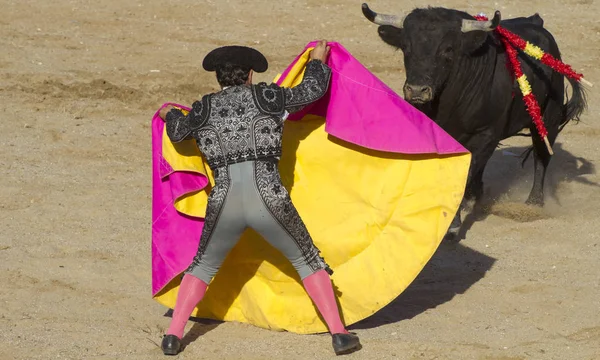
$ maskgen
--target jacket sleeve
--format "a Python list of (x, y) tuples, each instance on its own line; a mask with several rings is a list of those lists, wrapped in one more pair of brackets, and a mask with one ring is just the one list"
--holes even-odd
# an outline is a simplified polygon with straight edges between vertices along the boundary
[(287, 112), (292, 113), (299, 111), (308, 105), (318, 100), (325, 95), (328, 89), (331, 75), (331, 68), (319, 60), (310, 60), (307, 65), (302, 82), (298, 85), (292, 88), (284, 88), (284, 108)]
[(208, 121), (209, 105), (208, 97), (206, 96), (200, 101), (196, 101), (193, 103), (192, 108), (187, 115), (184, 115), (182, 111), (178, 109), (173, 109), (167, 113), (165, 120), (166, 122), (166, 131), (169, 138), (173, 143), (179, 142), (193, 138), (192, 136), (192, 132), (203, 126)]

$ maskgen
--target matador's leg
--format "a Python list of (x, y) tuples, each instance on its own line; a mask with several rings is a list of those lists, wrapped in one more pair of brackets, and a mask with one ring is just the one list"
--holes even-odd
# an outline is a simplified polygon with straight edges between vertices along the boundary
[(233, 184), (227, 179), (217, 179), (218, 183), (212, 190), (208, 200), (205, 222), (197, 254), (190, 266), (186, 271), (179, 290), (171, 324), (167, 333), (182, 338), (185, 326), (196, 305), (201, 301), (210, 282), (217, 272), (230, 250), (235, 246), (246, 226), (242, 210), (242, 203), (240, 187)]
[[(246, 186), (254, 186), (255, 189), (245, 189), (245, 211), (248, 224), (264, 237), (267, 241), (289, 259), (299, 274), (306, 290), (326, 322), (331, 334), (343, 334), (347, 332), (341, 320), (331, 281), (326, 271), (328, 267), (320, 256), (319, 251), (313, 243), (306, 227), (293, 204), (287, 191), (280, 183), (277, 167), (273, 170), (274, 164), (262, 161), (255, 162), (254, 174), (256, 181)], [(255, 198), (253, 202), (249, 197), (252, 193)]]
[(315, 246), (309, 233), (297, 210), (293, 204), (287, 190), (282, 186), (276, 162), (266, 161), (257, 161), (252, 163), (254, 167), (245, 170), (253, 177), (244, 183), (244, 191), (245, 197), (244, 201), (246, 217), (248, 221), (248, 225), (256, 230), (269, 242), (287, 257), (303, 279), (319, 270), (331, 271), (325, 261), (321, 258), (319, 249)]

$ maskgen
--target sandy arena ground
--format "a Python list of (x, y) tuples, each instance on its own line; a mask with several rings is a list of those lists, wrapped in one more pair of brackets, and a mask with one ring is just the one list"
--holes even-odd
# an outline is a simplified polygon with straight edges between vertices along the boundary
[[(158, 345), (169, 318), (163, 316), (166, 310), (151, 299), (150, 229), (151, 213), (151, 165), (150, 118), (159, 105), (166, 101), (190, 103), (201, 93), (218, 89), (213, 77), (199, 68), (204, 55), (215, 46), (235, 43), (253, 46), (266, 53), (271, 68), (255, 80), (270, 81), (311, 40), (321, 38), (339, 42), (396, 91), (401, 91), (404, 75), (400, 54), (378, 40), (375, 26), (362, 17), (359, 1), (341, 0), (255, 1), (213, 0), (126, 1), (110, 0), (1, 0), (0, 37), (0, 165), (4, 170), (0, 179), (0, 359), (164, 359)], [(470, 359), (503, 360), (531, 359), (600, 360), (600, 193), (595, 166), (600, 160), (600, 69), (600, 3), (596, 0), (471, 2), (462, 0), (424, 3), (412, 0), (372, 0), (371, 8), (383, 12), (409, 10), (417, 6), (437, 5), (490, 14), (498, 8), (505, 18), (540, 13), (561, 47), (565, 60), (598, 86), (589, 91), (589, 108), (579, 125), (569, 125), (560, 136), (547, 179), (547, 205), (542, 211), (522, 206), (532, 183), (532, 160), (522, 170), (517, 155), (526, 148), (527, 138), (510, 139), (497, 150), (486, 173), (486, 200), (497, 202), (475, 223), (459, 246), (443, 246), (411, 287), (384, 310), (355, 326), (365, 348), (348, 359)], [(190, 344), (180, 359), (325, 359), (334, 358), (327, 335), (307, 336), (267, 331), (243, 324), (205, 322), (194, 324)]]

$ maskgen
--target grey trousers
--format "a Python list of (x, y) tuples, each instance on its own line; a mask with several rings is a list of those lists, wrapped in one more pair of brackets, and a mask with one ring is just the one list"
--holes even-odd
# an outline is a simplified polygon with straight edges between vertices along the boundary
[(233, 164), (214, 170), (215, 185), (209, 196), (204, 226), (197, 254), (186, 273), (194, 276), (209, 284), (218, 271), (229, 252), (237, 243), (241, 235), (247, 227), (251, 227), (280, 252), (290, 261), (302, 279), (321, 269), (333, 273), (320, 255), (320, 251), (315, 246), (286, 189), (282, 184), (278, 170), (278, 159), (249, 161)]

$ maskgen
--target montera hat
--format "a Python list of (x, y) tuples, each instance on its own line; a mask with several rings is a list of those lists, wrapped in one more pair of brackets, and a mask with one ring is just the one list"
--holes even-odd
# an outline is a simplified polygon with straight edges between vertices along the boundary
[(227, 63), (243, 67), (249, 68), (258, 73), (266, 72), (269, 64), (263, 54), (253, 48), (242, 46), (225, 46), (214, 49), (206, 55), (203, 61), (203, 68), (207, 71), (216, 71), (216, 68)]

